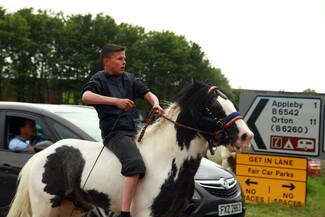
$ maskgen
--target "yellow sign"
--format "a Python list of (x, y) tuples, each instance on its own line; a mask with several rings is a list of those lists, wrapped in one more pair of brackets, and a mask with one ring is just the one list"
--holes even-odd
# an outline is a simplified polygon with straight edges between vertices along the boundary
[(237, 154), (236, 159), (236, 175), (243, 189), (246, 203), (270, 203), (277, 202), (286, 205), (301, 206), (305, 205), (306, 197), (307, 173), (307, 158), (299, 158), (252, 154)]

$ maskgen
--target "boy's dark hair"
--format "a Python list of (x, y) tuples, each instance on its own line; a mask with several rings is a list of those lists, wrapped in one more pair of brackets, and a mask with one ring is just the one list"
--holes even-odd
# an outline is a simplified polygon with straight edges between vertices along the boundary
[(119, 45), (113, 44), (108, 44), (104, 46), (101, 50), (100, 55), (100, 59), (103, 64), (104, 57), (105, 58), (109, 58), (112, 54), (116, 52), (125, 51), (126, 49), (126, 48)]

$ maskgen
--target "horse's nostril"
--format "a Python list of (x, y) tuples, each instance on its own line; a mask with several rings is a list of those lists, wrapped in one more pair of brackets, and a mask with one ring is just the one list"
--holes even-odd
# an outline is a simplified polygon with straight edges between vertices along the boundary
[(240, 138), (242, 142), (250, 142), (252, 139), (254, 135), (253, 133), (248, 132), (243, 134), (242, 134)]
[(246, 141), (248, 136), (247, 133), (243, 134), (241, 137), (241, 141)]

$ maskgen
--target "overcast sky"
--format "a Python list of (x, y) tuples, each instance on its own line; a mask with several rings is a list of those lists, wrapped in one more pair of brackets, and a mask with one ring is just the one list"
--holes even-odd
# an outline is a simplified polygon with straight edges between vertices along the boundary
[(95, 15), (99, 13), (111, 16), (118, 24), (122, 22), (144, 27), (146, 31), (171, 31), (179, 35), (185, 36), (188, 41), (192, 41), (200, 45), (213, 67), (219, 68), (228, 79), (232, 88), (242, 88), (246, 89), (295, 91), (300, 92), (308, 88), (315, 90), (319, 93), (325, 93), (325, 0), (125, 0), (121, 1), (115, 0), (29, 0), (0, 0), (0, 6), (4, 7), (8, 12), (14, 12), (21, 8), (32, 7), (35, 12), (39, 9), (62, 12), (66, 15), (91, 13)]

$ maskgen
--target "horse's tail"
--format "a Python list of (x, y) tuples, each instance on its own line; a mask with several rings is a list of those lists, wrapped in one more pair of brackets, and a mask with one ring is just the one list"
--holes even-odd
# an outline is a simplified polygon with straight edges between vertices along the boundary
[(9, 212), (7, 216), (8, 217), (31, 217), (32, 215), (30, 200), (29, 193), (29, 184), (30, 170), (35, 158), (35, 154), (33, 157), (29, 159), (20, 172), (18, 178), (19, 183), (16, 191), (16, 195), (14, 197), (12, 202), (11, 203)]

